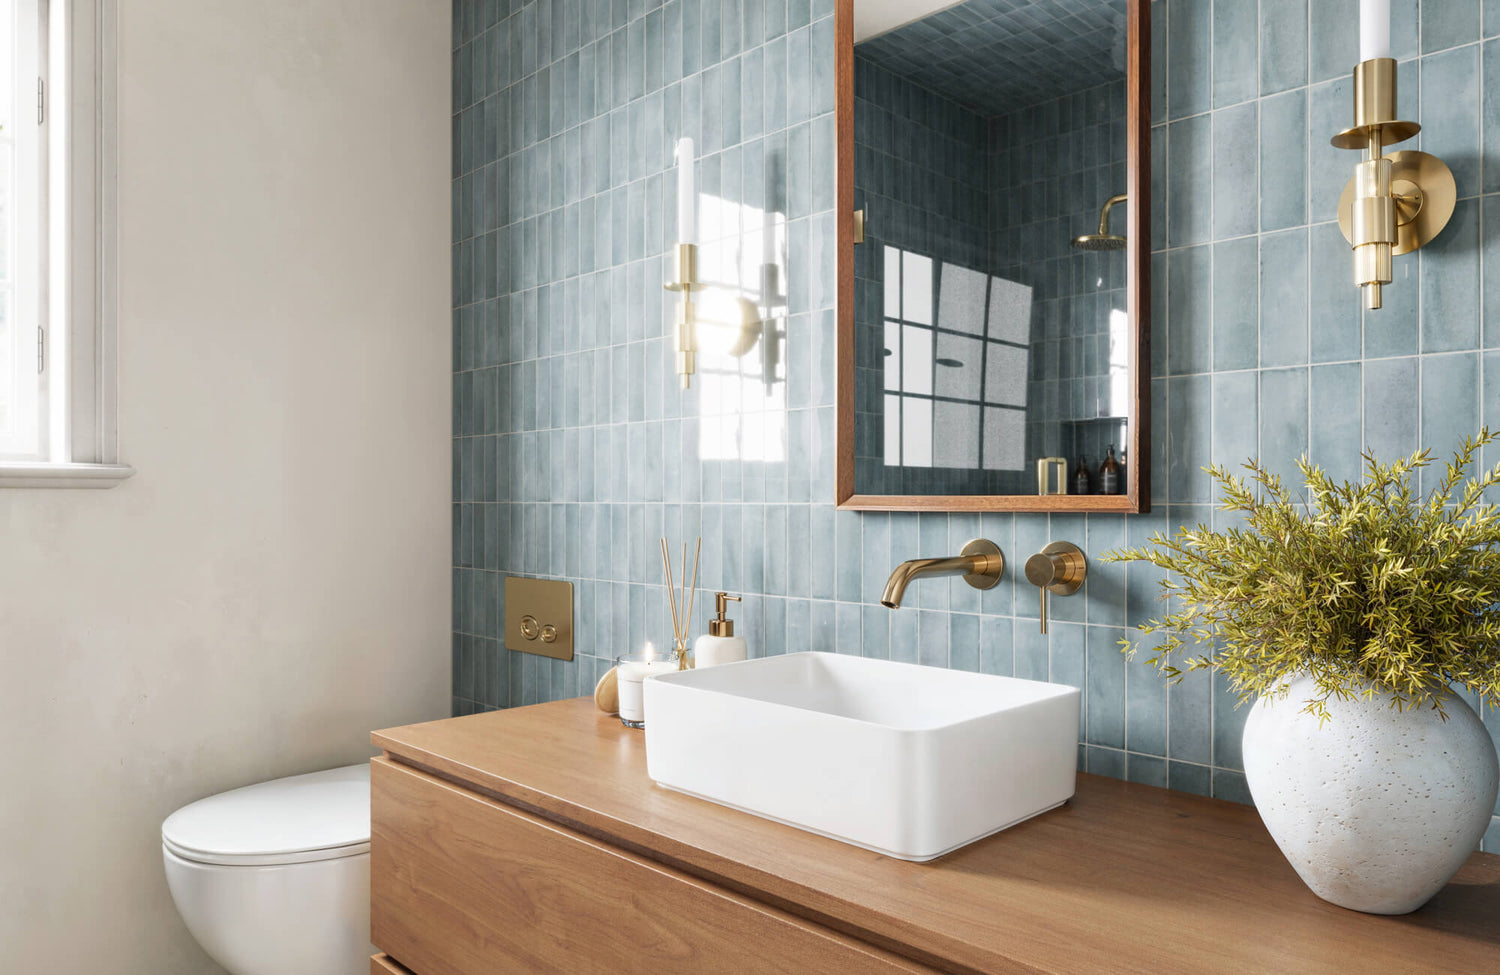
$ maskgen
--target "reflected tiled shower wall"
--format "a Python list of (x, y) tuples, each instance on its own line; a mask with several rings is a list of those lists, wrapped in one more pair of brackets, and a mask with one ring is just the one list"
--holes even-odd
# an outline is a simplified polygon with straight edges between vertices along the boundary
[[(1090, 472), (1094, 490), (1099, 490), (1099, 469), (1108, 446), (1123, 449), (1128, 398), (1126, 251), (1086, 251), (1071, 246), (1073, 237), (1096, 233), (1103, 204), (1126, 189), (1125, 89), (1124, 81), (1092, 86), (991, 120), (991, 273), (1031, 286), (1035, 304), (1032, 327), (1027, 425), (1028, 462), (1025, 483), (1029, 490), (1037, 458), (1052, 456), (1066, 457), (1072, 471), (1081, 458)], [(1127, 216), (1125, 204), (1112, 209), (1109, 232), (1122, 234)]]
[[(1435, 244), (1398, 261), (1384, 310), (1361, 315), (1333, 205), (1355, 159), (1326, 141), (1348, 123), (1356, 0), (1156, 0), (1153, 13), (1153, 511), (1146, 516), (863, 514), (833, 510), (833, 97), (831, 1), (456, 2), (454, 24), (454, 712), (586, 694), (614, 652), (671, 633), (655, 554), (657, 536), (704, 535), (703, 588), (745, 593), (739, 624), (755, 654), (810, 647), (1066, 681), (1085, 688), (1080, 761), (1093, 772), (1243, 800), (1239, 739), (1244, 715), (1223, 683), (1199, 674), (1169, 689), (1143, 663), (1123, 659), (1115, 644), (1155, 608), (1152, 571), (1095, 563), (1081, 595), (1056, 601), (1051, 637), (1038, 633), (1036, 592), (1014, 570), (1051, 538), (1076, 541), (1092, 556), (1161, 529), (1216, 518), (1203, 465), (1258, 455), (1284, 473), (1302, 451), (1341, 476), (1355, 473), (1362, 444), (1389, 456), (1425, 444), (1443, 453), (1483, 421), (1500, 422), (1500, 100), (1481, 96), (1500, 87), (1500, 6), (1480, 2), (1393, 0), (1403, 113), (1425, 127), (1413, 146), (1440, 153), (1453, 165), (1461, 197), (1453, 221)], [(787, 306), (773, 408), (749, 393), (737, 409), (763, 415), (768, 447), (704, 443), (702, 410), (730, 408), (678, 392), (671, 368), (663, 262), (673, 220), (669, 146), (684, 132), (699, 140), (703, 193), (752, 196), (774, 169), (785, 193)], [(501, 593), (505, 573), (567, 578), (577, 585), (579, 657), (568, 665), (503, 649)], [(976, 534), (999, 542), (1010, 564), (1001, 586), (982, 594), (946, 580), (917, 582), (907, 608), (888, 612), (875, 601), (891, 566), (906, 558), (950, 553)]]

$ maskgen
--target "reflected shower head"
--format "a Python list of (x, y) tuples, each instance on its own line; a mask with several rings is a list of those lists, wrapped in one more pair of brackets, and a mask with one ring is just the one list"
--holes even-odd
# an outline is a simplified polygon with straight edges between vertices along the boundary
[(1125, 236), (1106, 234), (1089, 234), (1076, 237), (1071, 241), (1071, 245), (1075, 248), (1088, 251), (1108, 251), (1124, 249), (1126, 243)]
[(1073, 238), (1070, 244), (1075, 248), (1088, 251), (1109, 251), (1123, 249), (1128, 241), (1125, 236), (1108, 233), (1108, 222), (1111, 209), (1116, 204), (1127, 200), (1127, 195), (1121, 194), (1110, 198), (1102, 208), (1098, 232)]

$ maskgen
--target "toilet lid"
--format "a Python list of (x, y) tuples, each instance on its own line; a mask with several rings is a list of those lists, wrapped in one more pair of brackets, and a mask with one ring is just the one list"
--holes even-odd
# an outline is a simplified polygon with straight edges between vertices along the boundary
[(263, 782), (202, 799), (174, 812), (162, 825), (162, 842), (169, 851), (185, 859), (206, 863), (253, 864), (288, 863), (350, 856), (370, 849), (370, 771), (368, 763)]

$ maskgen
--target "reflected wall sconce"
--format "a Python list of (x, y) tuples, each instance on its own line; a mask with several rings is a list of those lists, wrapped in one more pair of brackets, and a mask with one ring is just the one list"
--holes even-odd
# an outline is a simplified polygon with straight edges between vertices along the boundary
[(696, 317), (692, 293), (703, 288), (697, 277), (697, 249), (695, 238), (694, 144), (692, 139), (684, 137), (677, 142), (676, 153), (678, 180), (677, 205), (677, 244), (674, 251), (673, 278), (664, 285), (667, 290), (680, 293), (674, 330), (677, 372), (683, 389), (688, 389), (696, 369)]
[(1420, 131), (1419, 123), (1397, 119), (1397, 64), (1390, 51), (1390, 0), (1360, 0), (1360, 62), (1354, 69), (1354, 125), (1331, 138), (1334, 147), (1364, 151), (1364, 156), (1341, 195), (1338, 213), (1340, 228), (1353, 249), (1355, 282), (1362, 290), (1364, 307), (1373, 310), (1382, 307), (1382, 287), (1392, 281), (1392, 257), (1408, 253), (1435, 239), (1450, 219), (1456, 203), (1456, 185), (1451, 170), (1440, 158), (1424, 152), (1409, 150), (1384, 153), (1385, 147), (1409, 139)]

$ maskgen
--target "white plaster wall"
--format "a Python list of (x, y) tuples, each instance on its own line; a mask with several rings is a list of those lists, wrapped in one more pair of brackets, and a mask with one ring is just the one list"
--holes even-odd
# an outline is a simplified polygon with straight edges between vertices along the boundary
[(140, 474), (112, 491), (0, 491), (0, 958), (6, 972), (165, 974), (217, 971), (178, 921), (161, 873), (158, 824), (176, 807), (207, 794), (276, 776), (364, 760), (369, 729), (447, 715), (449, 697), (449, 3), (437, 0), (119, 0), (120, 400), (121, 454)]

